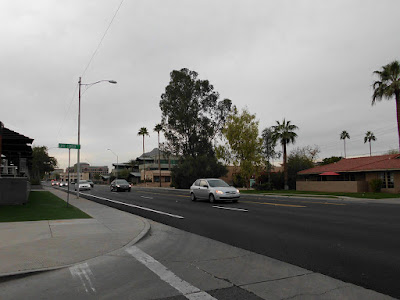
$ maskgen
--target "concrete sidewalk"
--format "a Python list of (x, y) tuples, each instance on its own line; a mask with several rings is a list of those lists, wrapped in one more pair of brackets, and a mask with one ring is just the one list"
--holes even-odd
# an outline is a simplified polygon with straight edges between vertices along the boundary
[[(92, 217), (92, 219), (85, 219), (42, 221), (0, 223), (0, 277), (59, 268), (81, 262), (116, 250), (128, 245), (132, 245), (147, 233), (150, 228), (149, 222), (141, 217), (99, 204), (82, 198), (78, 199), (70, 194), (70, 203)], [(50, 188), (46, 189), (65, 201), (68, 195), (64, 192)]]

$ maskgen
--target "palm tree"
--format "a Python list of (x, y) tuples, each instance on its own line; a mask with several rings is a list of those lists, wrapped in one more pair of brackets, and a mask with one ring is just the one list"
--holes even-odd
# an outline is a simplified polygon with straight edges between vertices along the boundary
[(161, 124), (156, 124), (153, 130), (157, 132), (158, 134), (158, 153), (159, 159), (158, 163), (159, 171), (159, 184), (161, 188), (161, 174), (160, 157), (160, 132), (163, 128)]
[(382, 100), (383, 97), (389, 100), (394, 96), (396, 103), (397, 121), (399, 144), (400, 149), (400, 65), (399, 61), (394, 61), (384, 66), (383, 66), (381, 71), (376, 71), (372, 73), (378, 75), (379, 79), (373, 83), (373, 87), (374, 91), (372, 98), (372, 106), (378, 101)]
[(350, 136), (348, 132), (344, 130), (343, 130), (341, 134), (340, 135), (340, 139), (344, 140), (344, 155), (346, 159), (346, 145), (345, 141), (347, 139), (345, 138), (350, 139)]
[(143, 137), (143, 154), (144, 170), (144, 181), (146, 184), (146, 177), (145, 170), (146, 172), (145, 165), (145, 159), (144, 155), (145, 151), (144, 141), (145, 135), (149, 136), (149, 135), (148, 131), (146, 127), (142, 127), (142, 129), (141, 127), (138, 133), (139, 137), (141, 134)]
[(369, 131), (366, 134), (365, 138), (364, 136), (364, 142), (365, 144), (368, 140), (370, 148), (370, 156), (372, 156), (371, 151), (371, 141), (376, 141), (376, 137), (374, 136), (373, 132)]
[(272, 138), (276, 141), (280, 140), (281, 145), (282, 143), (283, 151), (283, 157), (284, 179), (284, 189), (287, 190), (289, 189), (288, 184), (287, 157), (287, 150), (286, 148), (288, 143), (294, 143), (296, 138), (297, 138), (297, 134), (293, 131), (298, 129), (299, 128), (295, 125), (291, 124), (291, 121), (286, 121), (285, 118), (281, 124), (279, 121), (276, 121), (277, 125), (273, 126), (272, 127)]

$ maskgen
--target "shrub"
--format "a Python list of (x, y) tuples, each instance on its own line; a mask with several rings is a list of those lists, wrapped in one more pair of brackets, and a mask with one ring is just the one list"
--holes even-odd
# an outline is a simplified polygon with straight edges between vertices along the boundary
[(257, 190), (263, 191), (267, 191), (272, 190), (272, 185), (268, 183), (262, 183), (260, 184), (255, 184), (253, 187)]
[(377, 193), (379, 193), (381, 191), (382, 183), (383, 183), (381, 179), (373, 179), (369, 181), (370, 189), (371, 187), (372, 192)]
[(31, 186), (32, 185), (40, 185), (41, 184), (40, 179), (34, 178), (30, 179)]

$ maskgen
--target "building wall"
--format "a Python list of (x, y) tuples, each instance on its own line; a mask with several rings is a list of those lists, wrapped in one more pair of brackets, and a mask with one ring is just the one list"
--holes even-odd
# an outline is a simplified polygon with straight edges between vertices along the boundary
[[(400, 172), (398, 171), (392, 171), (392, 172), (394, 176), (394, 188), (383, 188), (382, 187), (381, 192), (390, 193), (400, 193)], [(382, 178), (380, 176), (382, 172), (369, 172), (371, 173), (366, 173), (366, 180), (369, 181), (373, 179), (378, 179)]]
[(368, 187), (368, 182), (364, 181), (296, 181), (296, 190), (301, 191), (305, 191), (328, 192), (348, 192), (352, 193), (361, 192), (367, 192), (369, 188)]
[(17, 178), (0, 178), (0, 205), (11, 205), (24, 204), (28, 202), (29, 195), (31, 186), (27, 178), (15, 177)]
[[(80, 180), (89, 180), (89, 173), (80, 173)], [(61, 173), (60, 176), (60, 181), (68, 181), (68, 173)], [(69, 174), (70, 180), (70, 182), (75, 181), (76, 181), (77, 177), (77, 173), (71, 173)]]

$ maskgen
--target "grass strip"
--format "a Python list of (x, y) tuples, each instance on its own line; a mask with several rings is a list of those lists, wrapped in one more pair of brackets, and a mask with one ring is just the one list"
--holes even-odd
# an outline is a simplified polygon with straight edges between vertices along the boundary
[(91, 217), (77, 208), (71, 205), (66, 206), (66, 202), (56, 196), (50, 192), (46, 191), (30, 191), (28, 203), (24, 205), (8, 205), (0, 206), (0, 222), (11, 222), (32, 221), (49, 220), (72, 219), (91, 218)]

